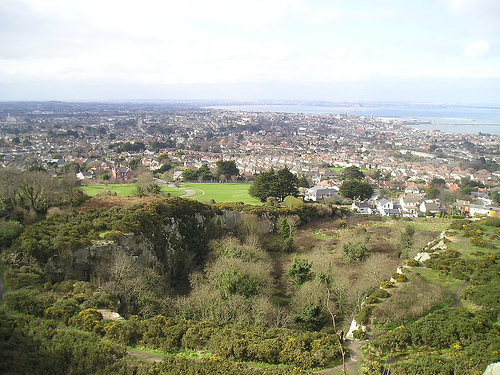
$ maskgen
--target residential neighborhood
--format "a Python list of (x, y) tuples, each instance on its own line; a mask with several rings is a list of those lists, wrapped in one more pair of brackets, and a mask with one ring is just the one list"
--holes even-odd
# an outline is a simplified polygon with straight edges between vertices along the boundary
[[(151, 171), (172, 182), (185, 180), (187, 170), (196, 170), (205, 165), (208, 171), (214, 171), (218, 160), (234, 161), (239, 171), (239, 176), (223, 176), (225, 181), (233, 179), (250, 183), (256, 175), (264, 171), (286, 167), (293, 173), (308, 180), (309, 188), (300, 188), (303, 200), (314, 202), (329, 200), (350, 204), (358, 213), (410, 217), (421, 215), (439, 215), (450, 212), (472, 215), (496, 212), (499, 191), (500, 169), (498, 162), (500, 151), (500, 136), (486, 134), (464, 134), (436, 131), (425, 131), (397, 118), (378, 118), (344, 114), (313, 114), (235, 111), (206, 108), (198, 104), (180, 103), (114, 103), (8, 102), (0, 104), (0, 161), (2, 166), (24, 169), (43, 168), (54, 176), (71, 170), (83, 184), (99, 182), (130, 182), (137, 178), (138, 168)], [(366, 202), (346, 202), (339, 193), (342, 169), (355, 166), (363, 172), (365, 181), (375, 188), (375, 195)], [(439, 186), (429, 186), (435, 178), (442, 182)], [(459, 200), (469, 203), (457, 205)]]

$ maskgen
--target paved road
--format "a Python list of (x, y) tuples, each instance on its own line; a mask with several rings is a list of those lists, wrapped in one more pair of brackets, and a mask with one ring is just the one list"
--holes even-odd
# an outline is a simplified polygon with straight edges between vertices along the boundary
[(192, 189), (186, 188), (179, 188), (175, 185), (171, 183), (169, 183), (163, 180), (156, 178), (152, 179), (157, 183), (161, 185), (176, 189), (185, 191), (185, 194), (179, 196), (182, 197), (188, 197), (192, 196), (196, 194), (196, 191)]

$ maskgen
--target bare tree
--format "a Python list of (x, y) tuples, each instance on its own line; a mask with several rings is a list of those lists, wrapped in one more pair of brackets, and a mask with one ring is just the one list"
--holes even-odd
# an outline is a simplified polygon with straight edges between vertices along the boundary
[(327, 291), (326, 307), (331, 317), (332, 321), (332, 323), (335, 335), (336, 335), (337, 341), (341, 351), (343, 366), (342, 370), (344, 375), (346, 375), (345, 357), (346, 353), (345, 349), (344, 349), (342, 344), (343, 340), (343, 338), (338, 332), (336, 326), (336, 322), (335, 320), (336, 316), (331, 309), (330, 304), (330, 299), (331, 293), (327, 283), (325, 283)]

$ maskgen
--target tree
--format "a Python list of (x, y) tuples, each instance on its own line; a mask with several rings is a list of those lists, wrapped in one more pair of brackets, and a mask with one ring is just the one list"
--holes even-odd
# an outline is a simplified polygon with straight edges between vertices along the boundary
[(286, 196), (296, 196), (298, 193), (297, 187), (298, 179), (295, 174), (291, 173), (287, 167), (286, 167), (276, 172), (272, 169), (269, 171), (260, 173), (256, 176), (252, 185), (249, 190), (250, 195), (258, 198), (264, 203), (268, 197), (274, 197), (281, 201), (283, 201)]
[(307, 179), (303, 174), (298, 180), (298, 182), (297, 186), (299, 187), (308, 188), (310, 187), (309, 183)]
[(275, 196), (282, 202), (286, 196), (297, 196), (298, 192), (297, 188), (298, 180), (297, 176), (289, 171), (290, 170), (286, 167), (283, 168), (276, 173), (275, 188)]
[(234, 160), (227, 161), (219, 160), (216, 163), (217, 167), (216, 172), (216, 176), (218, 177), (223, 174), (227, 177), (225, 178), (229, 178), (234, 175), (237, 176), (239, 175), (239, 171)]
[(356, 199), (365, 200), (372, 196), (374, 190), (372, 186), (368, 183), (355, 180), (346, 180), (339, 189), (339, 193), (346, 198), (352, 199)]
[(54, 192), (55, 182), (50, 175), (45, 172), (37, 171), (35, 172), (27, 172), (22, 174), (19, 186), (19, 197), (25, 206), (32, 209), (37, 213), (42, 214), (46, 213), (54, 197)]
[(438, 198), (440, 194), (440, 190), (433, 186), (430, 186), (426, 191), (426, 197), (429, 199), (434, 199)]
[(294, 283), (300, 286), (305, 282), (312, 279), (313, 275), (311, 271), (312, 263), (305, 259), (294, 258), (291, 266), (288, 271), (288, 275), (293, 279)]
[(264, 203), (268, 197), (274, 197), (273, 184), (276, 178), (276, 175), (274, 169), (269, 170), (271, 171), (262, 172), (255, 177), (254, 181), (249, 190), (249, 194), (259, 199)]
[(363, 172), (356, 166), (349, 166), (351, 167), (344, 168), (341, 175), (341, 179), (344, 180), (349, 180), (347, 179), (354, 180), (363, 180), (365, 176)]

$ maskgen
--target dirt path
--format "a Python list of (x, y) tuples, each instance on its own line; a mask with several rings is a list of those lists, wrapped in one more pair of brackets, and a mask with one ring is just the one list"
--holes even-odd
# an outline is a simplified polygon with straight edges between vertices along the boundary
[(269, 252), (272, 264), (273, 288), (273, 295), (278, 296), (285, 296), (285, 287), (283, 283), (283, 263), (282, 254), (278, 252)]
[[(346, 345), (345, 345), (349, 352), (349, 358), (346, 359), (346, 374), (351, 375), (359, 374), (359, 364), (361, 348), (366, 342), (364, 341), (355, 340), (353, 341), (346, 341)], [(324, 369), (316, 372), (314, 372), (318, 374), (331, 375), (339, 373), (342, 373), (343, 364), (339, 365), (331, 368)]]
[(461, 301), (460, 300), (460, 295), (463, 289), (464, 289), (468, 286), (469, 282), (469, 280), (467, 280), (464, 284), (459, 287), (454, 295), (454, 301), (452, 305), (450, 307), (454, 308), (459, 307), (463, 307), (463, 305)]
[(127, 353), (128, 356), (135, 358), (139, 360), (147, 362), (154, 363), (162, 362), (163, 358), (163, 356), (156, 354), (147, 353), (128, 350)]

